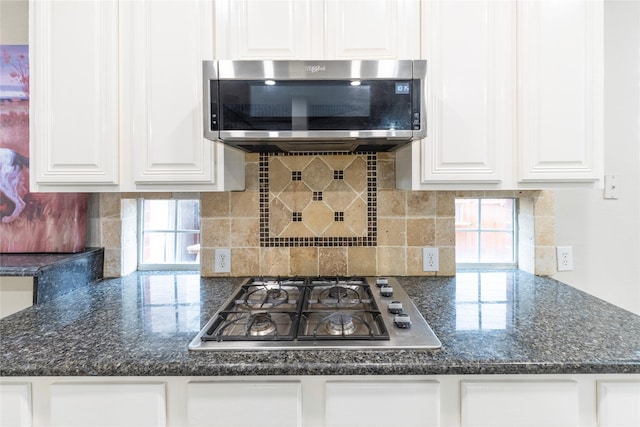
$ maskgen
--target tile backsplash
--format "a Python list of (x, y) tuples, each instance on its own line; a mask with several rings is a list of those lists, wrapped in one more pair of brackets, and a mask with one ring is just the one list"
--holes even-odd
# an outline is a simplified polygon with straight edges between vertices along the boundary
[[(519, 264), (521, 269), (540, 275), (549, 275), (555, 273), (553, 203), (553, 191), (411, 191), (395, 189), (395, 159), (393, 153), (336, 154), (327, 155), (292, 155), (246, 154), (246, 190), (241, 192), (217, 192), (201, 193), (201, 273), (204, 277), (230, 275), (213, 272), (215, 248), (231, 248), (231, 276), (270, 275), (455, 275), (455, 197), (514, 197), (519, 199)], [(116, 277), (134, 271), (131, 260), (135, 260), (135, 211), (131, 205), (135, 198), (169, 198), (171, 193), (103, 193), (92, 195), (90, 199), (88, 245), (105, 247), (105, 277)], [(422, 272), (422, 249), (425, 245), (439, 248), (439, 272)]]

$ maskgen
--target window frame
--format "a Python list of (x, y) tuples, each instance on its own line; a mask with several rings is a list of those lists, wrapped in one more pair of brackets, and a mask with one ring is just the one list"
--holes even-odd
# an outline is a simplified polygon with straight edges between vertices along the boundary
[(467, 228), (463, 229), (457, 229), (457, 210), (454, 215), (454, 235), (457, 235), (458, 231), (471, 232), (476, 232), (478, 237), (477, 242), (477, 254), (481, 254), (482, 233), (501, 232), (510, 231), (507, 229), (484, 229), (482, 226), (482, 200), (494, 200), (507, 199), (513, 201), (512, 210), (512, 227), (511, 231), (512, 241), (512, 262), (497, 263), (495, 262), (456, 262), (456, 269), (518, 269), (518, 249), (519, 245), (518, 238), (518, 233), (519, 227), (518, 222), (519, 198), (515, 197), (456, 197), (454, 202), (461, 199), (468, 200), (478, 200), (478, 226), (475, 230)]
[[(199, 230), (188, 230), (178, 229), (178, 212), (180, 200), (192, 200), (200, 203), (199, 198), (191, 197), (178, 198), (173, 197), (165, 200), (170, 200), (175, 201), (174, 214), (174, 225), (173, 229), (153, 229), (145, 230), (144, 225), (144, 198), (137, 199), (137, 271), (144, 271), (162, 270), (173, 271), (199, 271), (201, 263), (201, 256), (199, 261), (192, 263), (144, 263), (144, 242), (145, 232), (151, 232), (172, 233), (174, 242), (174, 251), (178, 251), (177, 238), (178, 235), (184, 233), (193, 233), (197, 232), (200, 242), (202, 242), (201, 233), (201, 225)], [(156, 199), (146, 199), (150, 201)], [(176, 254), (174, 252), (174, 260)]]

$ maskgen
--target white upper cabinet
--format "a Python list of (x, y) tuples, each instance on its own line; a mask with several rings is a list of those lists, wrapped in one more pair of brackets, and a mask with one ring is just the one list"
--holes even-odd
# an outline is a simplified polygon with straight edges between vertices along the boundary
[(47, 2), (32, 0), (30, 4), (31, 26), (31, 71), (32, 75), (31, 122), (32, 191), (213, 191), (244, 189), (244, 153), (203, 138), (202, 59), (213, 59), (214, 17), (212, 2), (195, 0), (179, 1), (150, 0), (130, 1), (63, 1)]
[(224, 0), (216, 2), (216, 58), (221, 59), (384, 59), (415, 59), (419, 56), (420, 32), (419, 13), (420, 7), (419, 0), (351, 0), (347, 1), (319, 0)]
[(118, 3), (97, 0), (83, 1), (32, 1), (30, 6), (30, 122), (31, 191), (42, 191), (41, 185), (77, 186), (80, 190), (94, 186), (117, 189), (119, 181), (118, 106)]
[[(225, 188), (225, 175), (216, 176), (214, 158), (232, 154), (231, 149), (215, 153), (217, 143), (203, 138), (202, 59), (211, 58), (213, 53), (213, 3), (194, 0), (182, 1), (129, 1), (121, 3), (122, 30), (121, 45), (121, 80), (122, 100), (121, 139), (124, 145), (130, 148), (134, 174), (132, 180), (136, 189), (150, 189), (161, 183), (164, 190), (173, 189), (172, 185), (193, 184), (201, 187), (189, 186), (190, 189), (212, 190), (219, 184), (221, 188)], [(239, 155), (239, 160), (243, 161), (245, 156)]]
[(216, 59), (279, 59), (283, 60), (296, 59), (316, 59), (322, 56), (322, 46), (317, 43), (319, 39), (313, 35), (323, 31), (322, 3), (312, 0), (222, 0), (216, 2), (215, 18), (216, 22)]
[(401, 149), (396, 155), (396, 180), (398, 188), (421, 189), (506, 189), (593, 185), (601, 179), (603, 158), (603, 17), (601, 0), (564, 0), (503, 2), (489, 1), (434, 1), (422, 2), (422, 57), (428, 61), (427, 84), (427, 138)]
[(518, 112), (519, 170), (518, 179), (523, 182), (550, 181), (598, 181), (602, 176), (603, 119), (603, 2), (579, 0), (518, 1)]
[(422, 41), (423, 57), (428, 59), (427, 96), (427, 137), (423, 143), (424, 156), (421, 180), (427, 182), (473, 182), (503, 184), (510, 179), (514, 121), (515, 49), (515, 5), (511, 2), (479, 1), (430, 1), (424, 3), (422, 19), (425, 30)]

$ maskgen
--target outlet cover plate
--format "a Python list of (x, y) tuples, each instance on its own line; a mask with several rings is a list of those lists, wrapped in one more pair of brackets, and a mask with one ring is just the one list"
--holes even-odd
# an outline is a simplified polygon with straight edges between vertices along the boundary
[(437, 272), (439, 269), (439, 252), (437, 247), (423, 247), (423, 271), (428, 272)]
[(230, 248), (219, 248), (215, 249), (215, 253), (214, 270), (217, 273), (230, 273), (231, 269), (231, 263)]
[(570, 271), (574, 269), (573, 261), (572, 246), (556, 246), (557, 256), (557, 267), (558, 271)]

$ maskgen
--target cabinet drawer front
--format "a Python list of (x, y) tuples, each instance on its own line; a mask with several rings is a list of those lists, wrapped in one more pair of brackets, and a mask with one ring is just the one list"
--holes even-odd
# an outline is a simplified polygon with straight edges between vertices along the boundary
[(204, 426), (221, 426), (248, 427), (253, 426), (296, 427), (301, 425), (302, 412), (301, 407), (301, 382), (240, 382), (222, 381), (216, 382), (189, 383), (187, 387), (188, 402), (187, 407), (189, 427)]
[(463, 381), (461, 388), (461, 409), (462, 425), (466, 427), (502, 427), (532, 426), (559, 427), (578, 426), (578, 392), (577, 383), (568, 381)]
[(383, 426), (423, 427), (439, 425), (439, 409), (440, 405), (439, 392), (439, 384), (434, 381), (405, 381), (399, 382), (387, 381), (337, 382), (327, 382), (325, 389), (326, 397), (325, 415), (326, 419), (326, 426), (334, 427)]

